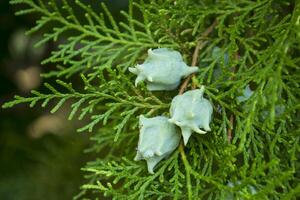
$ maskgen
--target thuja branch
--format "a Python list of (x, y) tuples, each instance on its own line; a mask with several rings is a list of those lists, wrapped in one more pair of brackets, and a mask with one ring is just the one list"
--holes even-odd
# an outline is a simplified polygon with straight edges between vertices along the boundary
[[(115, 140), (117, 140), (126, 123), (134, 115), (140, 110), (150, 110), (155, 111), (168, 108), (170, 106), (150, 96), (143, 98), (138, 95), (130, 95), (123, 91), (122, 93), (116, 89), (122, 90), (122, 88), (112, 86), (103, 90), (103, 92), (99, 91), (99, 89), (86, 84), (87, 89), (86, 92), (78, 92), (73, 88), (71, 84), (68, 84), (61, 81), (56, 82), (69, 91), (67, 93), (59, 91), (50, 84), (44, 84), (51, 92), (50, 94), (43, 94), (36, 91), (31, 92), (36, 96), (30, 97), (25, 97), (15, 96), (15, 100), (8, 102), (3, 105), (3, 108), (8, 108), (20, 103), (29, 103), (31, 108), (41, 101), (42, 108), (48, 105), (53, 100), (58, 100), (55, 106), (51, 109), (51, 113), (54, 113), (68, 101), (75, 102), (71, 104), (71, 110), (69, 115), (69, 119), (72, 119), (76, 113), (80, 113), (78, 119), (83, 119), (86, 115), (91, 114), (91, 122), (78, 130), (79, 131), (83, 131), (87, 130), (92, 131), (94, 126), (102, 120), (105, 125), (109, 119), (112, 118), (115, 113), (118, 113), (117, 116), (123, 116), (117, 119), (119, 123), (114, 126), (116, 133)], [(94, 114), (93, 112), (102, 110), (102, 114)], [(104, 105), (101, 107), (98, 105)]]
[(38, 95), (34, 97), (27, 97), (29, 98), (19, 96), (15, 96), (15, 100), (10, 102), (5, 103), (2, 108), (8, 108), (12, 107), (17, 104), (24, 103), (31, 103), (30, 106), (32, 107), (39, 101), (45, 101), (42, 105), (43, 107), (46, 106), (45, 103), (49, 104), (49, 100), (56, 99), (63, 99), (67, 100), (72, 99), (88, 99), (101, 98), (111, 100), (116, 103), (122, 103), (125, 105), (129, 105), (141, 108), (155, 109), (159, 109), (168, 108), (168, 104), (154, 105), (149, 103), (132, 101), (114, 96), (109, 94), (99, 92), (95, 93), (81, 93), (77, 92), (73, 93), (66, 93), (46, 94), (42, 94), (36, 91), (32, 91), (33, 94)]
[[(116, 199), (196, 199), (225, 199), (232, 196), (241, 199), (296, 198), (300, 195), (297, 185), (299, 145), (297, 112), (299, 95), (299, 77), (296, 73), (299, 69), (299, 1), (277, 1), (263, 0), (258, 3), (250, 0), (240, 1), (220, 1), (216, 4), (211, 1), (200, 2), (190, 1), (154, 1), (150, 3), (129, 1), (129, 13), (122, 12), (125, 20), (119, 24), (115, 22), (107, 9), (102, 6), (103, 15), (80, 1), (60, 0), (11, 0), (12, 4), (22, 4), (29, 7), (18, 12), (18, 14), (36, 13), (41, 15), (31, 32), (41, 31), (44, 26), (46, 31), (40, 44), (50, 41), (59, 41), (59, 45), (45, 62), (56, 63), (62, 66), (55, 71), (51, 71), (47, 76), (68, 77), (77, 73), (85, 74), (89, 81), (84, 84), (87, 90), (77, 92), (67, 84), (63, 84), (68, 91), (66, 93), (49, 86), (50, 94), (41, 94), (33, 91), (34, 97), (29, 98), (19, 97), (3, 106), (9, 107), (19, 103), (29, 103), (31, 107), (40, 101), (44, 107), (53, 100), (59, 100), (52, 110), (53, 113), (66, 102), (71, 103), (70, 119), (80, 111), (80, 118), (90, 114), (92, 122), (80, 130), (89, 130), (100, 121), (108, 124), (95, 134), (95, 152), (107, 146), (117, 151), (105, 151), (105, 159), (88, 164), (87, 169), (92, 175), (88, 176), (90, 184), (83, 187)], [(110, 72), (109, 78), (107, 69), (115, 69), (120, 65), (122, 73), (141, 60), (146, 48), (166, 47), (178, 50), (191, 44), (195, 48), (192, 54), (192, 66), (200, 66), (197, 58), (201, 56), (201, 73), (187, 77), (182, 83), (178, 93), (183, 94), (188, 87), (194, 89), (199, 86), (197, 79), (207, 86), (206, 94), (221, 108), (222, 115), (216, 114), (214, 120), (214, 135), (210, 135), (199, 142), (196, 136), (186, 149), (183, 144), (166, 160), (161, 162), (160, 167), (153, 176), (145, 175), (145, 169), (138, 163), (119, 158), (123, 156), (130, 157), (136, 142), (136, 135), (133, 130), (137, 125), (135, 118), (142, 113), (149, 116), (166, 111), (169, 106), (148, 92), (132, 86), (125, 78), (132, 79), (128, 74)], [(253, 96), (241, 104), (236, 104), (235, 99), (246, 84), (253, 84)], [(208, 37), (216, 25), (216, 21), (203, 32), (203, 28), (212, 17), (218, 19), (218, 34)], [(234, 55), (237, 48), (241, 50), (240, 59), (228, 58), (225, 64), (224, 54)], [(211, 57), (215, 48), (221, 49), (220, 55), (216, 58)], [(239, 66), (233, 74), (229, 64)], [(105, 79), (98, 84), (99, 76)], [(278, 113), (278, 107), (283, 109), (282, 114)], [(111, 130), (116, 130), (117, 134), (113, 135)], [(214, 74), (218, 69), (221, 75)], [(77, 10), (83, 15), (77, 16)], [(123, 130), (117, 142), (118, 134)], [(227, 145), (231, 142), (239, 145)], [(168, 95), (163, 99), (171, 99)]]
[[(186, 173), (186, 178), (188, 194), (188, 199), (191, 200), (193, 199), (192, 189), (191, 180), (191, 167), (187, 159), (184, 151), (184, 147), (183, 142), (181, 142), (179, 148), (180, 153), (185, 167)], [(198, 39), (197, 42), (197, 44), (194, 51), (192, 59), (192, 65), (190, 66), (196, 66), (198, 62), (199, 53), (200, 49), (202, 49), (205, 45), (206, 43), (207, 42), (200, 39)], [(188, 84), (194, 75), (195, 74), (191, 74), (185, 79), (180, 88), (179, 93), (179, 94), (183, 94), (186, 89), (188, 85)], [(206, 37), (212, 32), (214, 28), (217, 24), (217, 20), (215, 20), (206, 30), (201, 36), (200, 38)], [(192, 88), (194, 89), (196, 88), (196, 84), (195, 86), (194, 82)]]

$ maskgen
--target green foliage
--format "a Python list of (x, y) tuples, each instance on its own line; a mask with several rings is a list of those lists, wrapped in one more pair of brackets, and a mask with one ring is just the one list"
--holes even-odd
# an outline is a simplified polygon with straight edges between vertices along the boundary
[[(18, 15), (36, 13), (40, 16), (35, 27), (28, 32), (45, 31), (43, 38), (37, 45), (50, 41), (58, 42), (57, 48), (43, 63), (57, 64), (57, 70), (44, 74), (44, 77), (58, 77), (57, 86), (45, 85), (49, 90), (50, 94), (42, 94), (33, 90), (33, 97), (22, 97), (16, 96), (14, 101), (6, 103), (3, 107), (10, 107), (23, 102), (33, 106), (40, 101), (44, 107), (54, 100), (59, 100), (50, 112), (55, 112), (67, 101), (72, 101), (70, 119), (78, 113), (80, 120), (89, 115), (91, 120), (78, 131), (93, 131), (92, 139), (96, 143), (87, 151), (94, 152), (102, 152), (102, 158), (90, 163), (83, 169), (88, 175), (89, 182), (82, 187), (82, 192), (76, 198), (90, 197), (89, 191), (98, 192), (116, 199), (295, 199), (300, 196), (299, 175), (300, 168), (299, 157), (300, 146), (299, 109), (300, 21), (300, 2), (268, 0), (255, 1), (245, 0), (240, 1), (184, 0), (156, 0), (149, 3), (139, 2), (130, 2), (128, 12), (121, 12), (125, 20), (119, 23), (115, 21), (106, 7), (102, 4), (102, 12), (98, 13), (92, 8), (80, 1), (61, 1), (52, 0), (47, 4), (42, 0), (11, 0), (11, 4), (21, 4), (28, 7), (17, 12)], [(182, 53), (188, 64), (197, 57), (200, 71), (192, 80), (195, 86), (206, 85), (206, 94), (214, 105), (214, 115), (211, 127), (212, 131), (205, 135), (193, 135), (187, 147), (176, 150), (170, 157), (159, 164), (154, 175), (148, 175), (144, 162), (133, 162), (138, 133), (137, 116), (141, 114), (153, 116), (167, 112), (174, 92), (147, 92), (145, 86), (134, 88), (134, 77), (126, 69), (144, 60), (147, 48), (167, 47), (175, 49)], [(239, 103), (236, 99), (248, 84), (254, 92), (247, 101)], [(75, 88), (65, 78), (80, 75), (83, 81), (83, 90)], [(220, 48), (219, 56), (211, 56), (215, 46)], [(220, 77), (214, 78), (214, 72), (221, 69)], [(224, 53), (229, 55), (228, 63), (223, 61)], [(94, 127), (101, 122), (105, 125), (98, 129)]]

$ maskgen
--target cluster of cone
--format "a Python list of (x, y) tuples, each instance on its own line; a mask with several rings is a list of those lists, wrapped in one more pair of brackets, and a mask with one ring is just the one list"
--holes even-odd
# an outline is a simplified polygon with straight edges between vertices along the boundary
[[(139, 140), (137, 150), (136, 161), (143, 159), (147, 161), (148, 171), (150, 173), (154, 173), (153, 170), (157, 163), (171, 154), (178, 146), (182, 135), (185, 146), (187, 144), (192, 132), (203, 134), (210, 130), (209, 123), (210, 123), (213, 110), (211, 103), (203, 97), (204, 91), (203, 85), (200, 89), (191, 90), (179, 95), (175, 96), (171, 102), (170, 113), (171, 118), (160, 116), (151, 118), (147, 118), (141, 115), (139, 120), (140, 130)], [(188, 67), (183, 61), (182, 57), (179, 52), (163, 48), (160, 49), (148, 50), (148, 57), (144, 63), (133, 68), (128, 68), (131, 72), (138, 75), (136, 79), (136, 85), (141, 81), (146, 81), (148, 90), (170, 90), (174, 89), (179, 85), (181, 78), (182, 78), (198, 71), (198, 67)]]

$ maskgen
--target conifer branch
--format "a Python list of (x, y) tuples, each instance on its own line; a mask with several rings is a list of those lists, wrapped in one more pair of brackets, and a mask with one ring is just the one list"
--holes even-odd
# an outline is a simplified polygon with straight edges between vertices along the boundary
[[(193, 199), (192, 190), (190, 173), (191, 167), (186, 157), (184, 150), (184, 146), (182, 142), (181, 142), (179, 146), (179, 150), (185, 167), (186, 172), (186, 176), (188, 195), (188, 199), (191, 200)], [(192, 65), (190, 66), (196, 66), (196, 65), (198, 62), (199, 50), (205, 46), (205, 42), (198, 40), (195, 48), (192, 59)], [(186, 78), (180, 87), (180, 89), (179, 94), (183, 94), (186, 89), (189, 82), (194, 75), (195, 74), (192, 74)], [(206, 29), (206, 30), (202, 35), (202, 37), (207, 37), (209, 33), (211, 33), (216, 25), (217, 25), (217, 21), (215, 20), (210, 27)], [(194, 82), (193, 84), (193, 88), (195, 88)]]
[[(199, 1), (173, 0), (144, 2), (130, 2), (128, 12), (121, 11), (124, 20), (118, 23), (103, 3), (100, 12), (81, 1), (53, 0), (48, 3), (43, 0), (10, 0), (11, 4), (22, 4), (24, 8), (15, 14), (22, 15), (35, 13), (38, 18), (35, 26), (28, 33), (43, 33), (43, 37), (37, 45), (53, 42), (56, 47), (52, 54), (42, 62), (56, 65), (57, 69), (43, 75), (47, 77), (56, 77), (60, 79), (54, 84), (44, 84), (49, 93), (34, 91), (30, 97), (16, 96), (13, 101), (5, 103), (2, 107), (9, 107), (24, 103), (34, 106), (40, 102), (42, 107), (52, 107), (51, 112), (55, 112), (65, 105), (70, 107), (69, 119), (90, 117), (81, 131), (93, 131), (91, 138), (94, 144), (86, 151), (93, 153), (101, 151), (101, 158), (89, 163), (83, 170), (88, 174), (87, 183), (82, 187), (83, 191), (99, 192), (108, 198), (119, 199), (191, 199), (195, 198), (208, 199), (264, 199), (299, 198), (298, 180), (299, 162), (299, 79), (299, 48), (300, 44), (299, 1), (282, 1), (264, 0), (257, 2), (249, 0), (239, 1)], [(132, 76), (127, 69), (144, 59), (147, 49), (165, 47), (180, 51), (186, 59), (192, 57), (192, 66), (201, 66), (198, 73), (185, 79), (179, 89), (179, 94), (183, 93), (190, 85), (192, 89), (204, 84), (207, 89), (205, 93), (214, 104), (214, 117), (212, 123), (212, 131), (204, 137), (194, 137), (185, 152), (182, 143), (170, 157), (160, 162), (152, 176), (148, 174), (144, 164), (131, 161), (137, 141), (138, 123), (136, 119), (141, 113), (153, 116), (166, 113), (174, 93), (148, 92), (143, 84), (135, 88)], [(81, 89), (62, 79), (72, 76), (81, 76), (83, 83)], [(251, 85), (252, 94), (242, 102), (238, 101), (247, 85)], [(88, 197), (89, 193), (83, 193), (76, 198)], [(239, 49), (239, 59), (232, 57)], [(216, 19), (210, 26), (206, 23), (212, 19)], [(230, 65), (235, 67), (234, 73)], [(101, 124), (99, 129), (94, 128)]]

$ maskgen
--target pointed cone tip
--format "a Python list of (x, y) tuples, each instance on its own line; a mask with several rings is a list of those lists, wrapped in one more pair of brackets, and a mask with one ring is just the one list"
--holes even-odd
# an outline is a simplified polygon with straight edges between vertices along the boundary
[(149, 50), (148, 48), (147, 54), (148, 52), (148, 56), (150, 56), (154, 53), (153, 52), (151, 48)]
[(137, 76), (136, 80), (135, 81), (135, 86), (136, 88), (138, 84), (144, 80), (145, 79), (141, 76)]
[(182, 129), (182, 134), (185, 147), (186, 145), (187, 144), (189, 139), (191, 135), (191, 130), (185, 129), (183, 131)]
[(190, 75), (191, 74), (195, 73), (199, 71), (199, 68), (197, 67), (188, 67), (188, 65), (185, 69), (184, 73), (183, 74), (185, 77)]
[(129, 67), (128, 69), (131, 73), (136, 74), (138, 73), (137, 69), (133, 67)]
[(149, 82), (153, 82), (153, 79), (150, 75), (147, 79)]
[(147, 167), (148, 171), (150, 174), (154, 174), (154, 171), (153, 170), (156, 165), (158, 162), (157, 162), (153, 160), (147, 160)]
[(138, 64), (134, 67), (139, 71), (142, 71), (143, 67), (142, 69), (142, 65)]
[(205, 86), (202, 85), (200, 88), (200, 90), (202, 93), (203, 94), (205, 90)]
[(205, 131), (211, 131), (211, 128), (208, 126), (210, 125), (206, 126), (205, 129), (204, 127)]
[(189, 138), (190, 137), (185, 137), (183, 136), (184, 147), (185, 146), (186, 146), (188, 142)]
[(201, 129), (196, 126), (195, 126), (191, 128), (194, 130), (192, 131), (196, 131), (194, 132), (201, 134), (206, 134), (206, 131), (201, 130)]
[(189, 71), (192, 73), (195, 73), (199, 71), (199, 68), (194, 66), (193, 67), (189, 67)]
[(178, 121), (173, 122), (178, 126), (183, 126), (183, 123)]
[(141, 156), (137, 151), (136, 157), (135, 155), (134, 161), (139, 161), (143, 158)]
[(167, 122), (173, 123), (176, 121), (172, 118), (171, 118), (167, 120), (169, 121)]

